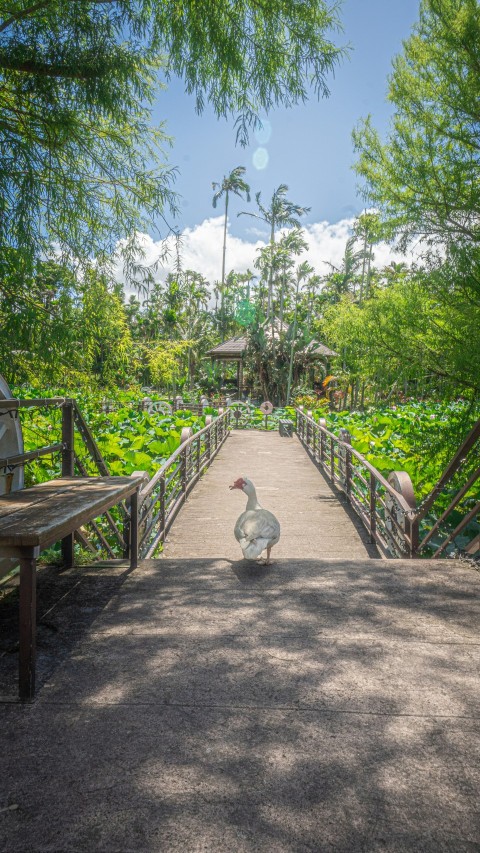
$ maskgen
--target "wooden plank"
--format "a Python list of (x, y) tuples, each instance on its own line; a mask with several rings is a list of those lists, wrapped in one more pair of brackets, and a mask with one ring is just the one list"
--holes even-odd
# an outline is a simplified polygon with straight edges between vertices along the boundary
[(0, 496), (0, 526), (9, 515), (13, 513), (19, 512), (39, 504), (55, 495), (59, 495), (67, 490), (67, 486), (60, 488), (55, 485), (60, 481), (49, 481), (30, 488), (18, 490), (7, 495)]
[(136, 490), (141, 481), (141, 477), (124, 477), (80, 478), (64, 478), (34, 487), (0, 498), (0, 545), (24, 546), (38, 546), (45, 547), (65, 536), (129, 496)]

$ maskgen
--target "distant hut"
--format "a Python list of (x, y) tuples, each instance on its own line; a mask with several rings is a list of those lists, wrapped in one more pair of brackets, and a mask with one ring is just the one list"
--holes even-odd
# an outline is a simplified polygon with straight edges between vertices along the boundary
[(211, 358), (212, 362), (236, 362), (237, 366), (237, 386), (239, 399), (242, 399), (243, 387), (243, 362), (248, 343), (247, 338), (242, 336), (236, 336), (216, 346), (207, 352), (205, 355)]

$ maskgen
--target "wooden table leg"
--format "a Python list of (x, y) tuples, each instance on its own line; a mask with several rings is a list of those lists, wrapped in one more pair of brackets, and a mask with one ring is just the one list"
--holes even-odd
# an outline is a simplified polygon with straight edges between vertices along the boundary
[(74, 533), (72, 533), (62, 539), (61, 546), (62, 552), (63, 566), (66, 568), (72, 568), (74, 565)]
[(20, 626), (19, 649), (19, 695), (21, 700), (32, 700), (35, 692), (36, 635), (36, 575), (37, 549), (28, 551), (23, 550), (20, 559), (20, 601), (19, 610)]

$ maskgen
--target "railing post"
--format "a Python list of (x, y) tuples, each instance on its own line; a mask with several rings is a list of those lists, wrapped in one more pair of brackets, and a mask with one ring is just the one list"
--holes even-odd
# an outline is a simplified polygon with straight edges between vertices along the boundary
[(345, 447), (344, 467), (345, 487), (345, 492), (348, 500), (350, 503), (351, 491), (351, 452), (349, 448), (351, 445), (351, 435), (347, 429), (340, 429), (339, 436), (344, 444), (348, 446)]
[(184, 501), (186, 499), (187, 483), (187, 447), (183, 447), (181, 456), (182, 460), (181, 467), (181, 485), (183, 497)]
[(335, 450), (334, 443), (333, 439), (330, 439), (330, 474), (332, 482), (334, 484), (335, 476)]
[(160, 541), (164, 544), (165, 538), (166, 521), (165, 510), (166, 497), (165, 486), (165, 480), (163, 477), (160, 481), (160, 490), (159, 494), (160, 508), (160, 526), (161, 530)]
[[(74, 414), (73, 407), (74, 403), (72, 399), (66, 399), (62, 407), (62, 442), (63, 446), (62, 455), (62, 464), (61, 469), (62, 477), (68, 478), (74, 476)], [(62, 539), (61, 545), (63, 564), (67, 567), (72, 567), (74, 563), (74, 533), (72, 533)]]
[(300, 405), (297, 410), (297, 432), (299, 435), (302, 442), (304, 442), (305, 438), (304, 431), (304, 423), (303, 410), (304, 406)]
[(372, 471), (370, 472), (369, 491), (370, 492), (369, 499), (369, 513), (370, 535), (370, 542), (374, 543), (376, 540), (376, 493), (377, 481)]
[(415, 515), (409, 518), (408, 521), (410, 536), (410, 558), (416, 558), (419, 544), (419, 518)]
[(188, 439), (193, 435), (191, 427), (185, 427), (182, 429), (181, 438), (182, 453), (181, 474), (182, 492), (185, 501), (188, 484), (188, 476), (189, 460), (191, 452), (191, 445), (187, 443)]
[(130, 566), (132, 569), (137, 568), (138, 564), (139, 540), (138, 517), (139, 497), (139, 488), (131, 495), (129, 503), (130, 513)]
[(73, 407), (73, 400), (69, 399), (64, 402), (62, 409), (62, 442), (63, 446), (62, 457), (62, 477), (72, 477), (74, 474), (74, 430)]
[(326, 421), (324, 418), (320, 418), (318, 422), (318, 427), (320, 431), (320, 463), (323, 465), (326, 453), (325, 446), (325, 441), (326, 437), (322, 429), (326, 429)]
[[(212, 424), (212, 420), (211, 416), (207, 416), (206, 423), (208, 427), (205, 437), (206, 450), (207, 454), (208, 464), (210, 464), (211, 458), (211, 442)], [(210, 420), (207, 419), (210, 418)]]
[[(392, 471), (388, 477), (388, 483), (392, 486), (394, 490), (400, 494), (410, 509), (406, 511), (402, 508), (401, 512), (403, 527), (403, 538), (401, 544), (404, 553), (406, 551), (409, 558), (416, 556), (419, 545), (419, 519), (415, 511), (416, 503), (413, 486), (409, 475), (404, 471)], [(398, 521), (395, 511), (395, 506), (392, 506), (391, 512), (395, 514), (395, 517)]]
[(307, 447), (311, 448), (310, 447), (310, 444), (312, 440), (312, 424), (311, 420), (313, 417), (313, 413), (310, 409), (307, 412), (307, 422), (306, 420), (307, 428)]

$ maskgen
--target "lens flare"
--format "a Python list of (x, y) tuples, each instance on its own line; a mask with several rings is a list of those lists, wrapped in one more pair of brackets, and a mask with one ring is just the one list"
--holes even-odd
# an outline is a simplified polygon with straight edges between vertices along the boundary
[(267, 149), (260, 147), (255, 150), (252, 158), (253, 166), (258, 170), (262, 170), (266, 168), (269, 161), (269, 157)]

